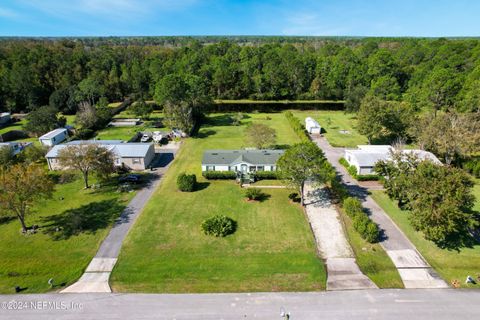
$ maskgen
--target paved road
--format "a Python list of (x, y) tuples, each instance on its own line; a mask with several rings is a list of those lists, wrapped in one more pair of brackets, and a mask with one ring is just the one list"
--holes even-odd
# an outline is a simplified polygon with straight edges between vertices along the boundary
[(325, 188), (314, 188), (309, 182), (305, 187), (305, 210), (311, 227), (314, 234), (318, 250), (320, 255), (325, 261), (327, 269), (327, 290), (376, 289), (376, 285), (366, 276), (363, 274), (356, 263), (355, 256), (344, 232), (339, 215), (335, 207), (331, 202), (330, 196)]
[(438, 275), (425, 260), (408, 239), (382, 209), (368, 194), (368, 190), (362, 187), (349, 175), (344, 167), (340, 165), (339, 160), (344, 154), (344, 148), (333, 148), (324, 137), (317, 136), (312, 136), (312, 140), (324, 151), (325, 155), (329, 161), (337, 170), (337, 174), (341, 177), (349, 192), (357, 197), (361, 199), (363, 205), (367, 210), (372, 220), (377, 223), (383, 232), (383, 237), (380, 243), (387, 253), (396, 267), (406, 288), (446, 288), (448, 286)]
[[(59, 294), (0, 296), (0, 320), (24, 320), (79, 319), (83, 320), (94, 319), (176, 319), (180, 320), (191, 319), (281, 319), (280, 314), (282, 309), (290, 313), (290, 319), (314, 320), (319, 319), (362, 319), (411, 320), (420, 319), (424, 320), (479, 319), (480, 313), (480, 291), (473, 290), (435, 289), (423, 289), (407, 290), (364, 290), (305, 293), (183, 294), (162, 295), (158, 294)], [(4, 303), (14, 301), (10, 306), (18, 308), (21, 302), (25, 310), (5, 310)], [(69, 310), (59, 310), (62, 306)], [(36, 311), (31, 309), (37, 305)]]
[(172, 148), (161, 148), (156, 151), (156, 156), (153, 163), (154, 171), (150, 171), (151, 176), (146, 186), (139, 190), (114, 224), (108, 235), (102, 243), (97, 253), (90, 263), (82, 277), (75, 283), (60, 292), (65, 293), (96, 292), (112, 292), (108, 282), (111, 273), (116, 263), (124, 239), (147, 203), (154, 191), (157, 187), (173, 159), (175, 154), (178, 149), (178, 144)]

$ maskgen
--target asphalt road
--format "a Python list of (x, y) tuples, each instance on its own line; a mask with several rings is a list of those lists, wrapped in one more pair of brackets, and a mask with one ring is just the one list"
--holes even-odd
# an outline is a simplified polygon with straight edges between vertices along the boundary
[[(214, 319), (282, 319), (279, 312), (284, 311), (290, 313), (290, 319), (399, 319), (403, 320), (424, 319), (444, 320), (459, 319), (480, 319), (480, 291), (471, 290), (439, 289), (406, 289), (404, 290), (373, 290), (339, 291), (308, 293), (296, 293), (184, 294), (57, 294), (0, 296), (0, 319), (33, 319), (37, 320), (48, 319)], [(5, 310), (8, 306), (13, 310)], [(20, 306), (25, 309), (19, 311)]]

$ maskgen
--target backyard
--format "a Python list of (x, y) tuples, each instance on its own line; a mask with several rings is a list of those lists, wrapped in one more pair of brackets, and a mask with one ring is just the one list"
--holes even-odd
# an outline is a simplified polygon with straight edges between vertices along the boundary
[(342, 111), (316, 110), (310, 110), (304, 111), (296, 110), (292, 113), (304, 123), (305, 118), (309, 116), (317, 120), (322, 128), (323, 134), (332, 146), (337, 147), (355, 147), (360, 144), (367, 144), (367, 138), (356, 131), (356, 121), (355, 114), (349, 113)]
[[(276, 129), (278, 144), (291, 144), (299, 141), (282, 113), (267, 114), (253, 113), (247, 116), (239, 126), (232, 125), (229, 114), (210, 114), (208, 123), (201, 128), (197, 137), (187, 139), (161, 184), (125, 241), (117, 264), (111, 278), (112, 290), (119, 292), (234, 292), (257, 291), (308, 291), (324, 289), (326, 276), (322, 261), (317, 257), (313, 237), (300, 205), (290, 203), (287, 196), (291, 191), (287, 189), (263, 189), (268, 196), (261, 202), (245, 202), (242, 189), (232, 181), (207, 181), (201, 178), (201, 160), (204, 149), (231, 149), (245, 147), (244, 132), (247, 123), (254, 122), (266, 124)], [(225, 238), (217, 238), (204, 235), (200, 228), (202, 221), (215, 214), (225, 214), (238, 222), (236, 233)], [(198, 191), (190, 193), (177, 192), (176, 179), (180, 172), (195, 173), (199, 179)]]
[(31, 209), (37, 213), (27, 217), (27, 225), (39, 225), (38, 233), (22, 235), (19, 221), (14, 218), (3, 218), (0, 222), (0, 293), (15, 293), (14, 287), (18, 286), (26, 293), (44, 292), (51, 290), (48, 281), (51, 277), (54, 282), (54, 290), (62, 289), (61, 284), (69, 285), (75, 281), (82, 273), (96, 252), (101, 242), (107, 234), (114, 219), (119, 215), (134, 193), (116, 193), (116, 180), (112, 180), (112, 184), (98, 189), (83, 190), (83, 180), (76, 175), (71, 182), (68, 178), (63, 184), (57, 183), (52, 199), (42, 201)]
[[(473, 285), (466, 285), (465, 280), (468, 275), (477, 278), (480, 274), (480, 243), (469, 248), (463, 248), (458, 251), (438, 248), (433, 242), (424, 239), (423, 235), (412, 228), (408, 219), (408, 212), (400, 210), (396, 204), (382, 191), (372, 191), (372, 197), (385, 211), (403, 231), (416, 247), (419, 251), (438, 273), (450, 284), (452, 280), (458, 280), (462, 287), (473, 287), (478, 288), (479, 284)], [(475, 190), (476, 200), (476, 210), (479, 210), (480, 204), (480, 189), (478, 183)]]

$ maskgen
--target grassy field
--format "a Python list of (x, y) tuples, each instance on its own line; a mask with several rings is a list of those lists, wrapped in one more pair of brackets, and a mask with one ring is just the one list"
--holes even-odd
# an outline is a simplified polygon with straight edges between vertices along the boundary
[[(137, 132), (150, 131), (167, 131), (168, 129), (164, 127), (157, 128), (152, 124), (163, 119), (163, 114), (155, 110), (151, 115), (149, 120), (144, 121), (141, 125), (129, 127), (107, 127), (97, 132), (96, 138), (103, 140), (123, 140), (127, 141), (131, 139)], [(113, 117), (116, 118), (135, 118), (135, 116), (129, 113), (127, 109)]]
[[(449, 283), (454, 279), (458, 280), (463, 287), (480, 288), (480, 285), (466, 285), (465, 280), (468, 274), (475, 278), (480, 275), (480, 245), (473, 246), (472, 248), (464, 248), (459, 251), (443, 249), (438, 248), (433, 242), (425, 240), (423, 236), (420, 232), (416, 232), (411, 226), (408, 220), (408, 212), (400, 210), (396, 204), (382, 191), (373, 191), (372, 196), (375, 200), (387, 213), (403, 231), (421, 253), (438, 273)], [(477, 202), (476, 207), (479, 207), (480, 198), (477, 184)]]
[[(268, 291), (307, 291), (324, 289), (326, 275), (322, 261), (317, 257), (313, 237), (301, 208), (296, 204), (290, 204), (287, 197), (289, 189), (264, 189), (268, 197), (262, 202), (248, 203), (244, 199), (242, 190), (232, 181), (206, 181), (200, 178), (199, 190), (192, 193), (180, 193), (176, 187), (176, 177), (181, 172), (196, 173), (198, 178), (201, 173), (201, 157), (205, 149), (231, 149), (245, 146), (244, 135), (245, 125), (250, 122), (264, 123), (276, 129), (279, 145), (298, 142), (282, 113), (274, 114), (252, 114), (239, 126), (231, 126), (229, 116), (220, 114), (211, 115), (209, 123), (201, 128), (198, 137), (187, 139), (160, 186), (124, 243), (120, 257), (111, 278), (111, 283), (114, 291), (131, 292), (221, 292)], [(199, 228), (203, 220), (215, 214), (226, 214), (238, 222), (237, 232), (225, 238), (216, 238), (204, 235)]]
[(378, 243), (371, 244), (361, 238), (360, 234), (354, 230), (352, 220), (341, 210), (341, 218), (344, 226), (351, 246), (356, 256), (356, 261), (363, 273), (369, 277), (379, 288), (404, 288), (403, 283), (397, 270), (390, 258)]
[[(337, 147), (355, 147), (360, 144), (367, 144), (368, 141), (366, 137), (358, 133), (355, 127), (356, 125), (356, 119), (354, 114), (346, 113), (342, 111), (329, 111), (315, 110), (303, 111), (295, 110), (291, 112), (303, 122), (305, 118), (309, 116), (318, 121), (324, 131), (324, 135), (332, 146)], [(341, 133), (340, 130), (345, 130), (349, 133)]]
[[(57, 185), (52, 199), (42, 201), (32, 209), (38, 214), (28, 216), (27, 225), (37, 224), (40, 228), (37, 234), (29, 235), (22, 235), (20, 224), (17, 219), (0, 219), (0, 293), (14, 293), (14, 286), (20, 286), (26, 293), (44, 292), (51, 290), (47, 282), (52, 277), (55, 284), (65, 283), (67, 285), (73, 283), (82, 273), (97, 250), (101, 242), (108, 232), (113, 221), (132, 197), (134, 193), (122, 194), (115, 192), (116, 188), (112, 186), (94, 190), (83, 190), (83, 180), (77, 178), (71, 182)], [(53, 289), (61, 289), (60, 286)]]

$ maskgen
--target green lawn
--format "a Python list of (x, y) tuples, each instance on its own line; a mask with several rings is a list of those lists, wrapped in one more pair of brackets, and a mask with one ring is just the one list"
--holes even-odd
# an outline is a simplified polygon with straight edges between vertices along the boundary
[[(113, 221), (132, 197), (134, 193), (115, 193), (116, 187), (109, 187), (93, 190), (83, 190), (83, 180), (77, 178), (71, 182), (57, 185), (52, 199), (42, 201), (32, 209), (38, 213), (27, 218), (27, 226), (36, 224), (40, 227), (39, 232), (33, 235), (22, 235), (20, 224), (16, 219), (4, 219), (0, 221), (0, 293), (14, 293), (14, 286), (26, 288), (23, 292), (27, 293), (44, 292), (51, 290), (47, 282), (52, 277), (55, 284), (65, 283), (68, 285), (74, 282), (82, 273), (96, 252), (101, 242), (108, 232)], [(56, 227), (61, 228), (57, 233)], [(61, 289), (60, 286), (53, 289)]]
[[(480, 274), (480, 244), (470, 248), (464, 248), (459, 251), (443, 249), (438, 248), (433, 242), (425, 240), (423, 236), (420, 232), (416, 232), (411, 226), (408, 220), (408, 212), (400, 210), (396, 204), (382, 191), (372, 191), (372, 196), (375, 200), (387, 213), (403, 231), (421, 253), (438, 273), (449, 283), (454, 279), (458, 280), (463, 287), (469, 287), (480, 288), (480, 285), (466, 285), (465, 280), (468, 274), (475, 278)], [(476, 188), (477, 202), (476, 207), (479, 207), (480, 200), (478, 184)]]
[(359, 233), (354, 230), (352, 221), (341, 209), (340, 211), (341, 217), (351, 246), (356, 256), (356, 261), (363, 273), (369, 277), (379, 288), (404, 288), (403, 283), (395, 266), (389, 257), (383, 249), (378, 243), (372, 244), (362, 239)]
[[(123, 140), (127, 141), (131, 139), (137, 132), (150, 131), (165, 131), (169, 129), (165, 128), (166, 127), (156, 128), (153, 124), (158, 121), (162, 121), (163, 117), (163, 113), (155, 111), (150, 116), (149, 120), (144, 121), (141, 125), (129, 127), (107, 127), (97, 132), (96, 138), (103, 140)], [(135, 118), (135, 116), (129, 113), (127, 109), (114, 117), (116, 118)]]
[[(305, 111), (293, 110), (292, 113), (304, 123), (305, 118), (309, 116), (318, 121), (324, 131), (324, 135), (332, 146), (337, 147), (355, 147), (360, 144), (367, 144), (368, 141), (366, 137), (358, 133), (355, 127), (356, 123), (355, 114), (347, 113), (340, 111), (311, 110)], [(350, 133), (341, 133), (340, 130), (345, 130)]]
[[(210, 116), (210, 123), (202, 127), (197, 138), (190, 138), (185, 141), (177, 157), (150, 202), (125, 241), (117, 264), (110, 280), (114, 291), (129, 292), (228, 292), (263, 291), (307, 291), (324, 289), (326, 276), (322, 261), (317, 257), (313, 237), (301, 208), (295, 204), (290, 204), (287, 196), (291, 191), (287, 189), (264, 189), (269, 197), (263, 202), (249, 203), (244, 200), (242, 190), (232, 181), (206, 181), (200, 178), (200, 190), (192, 193), (180, 193), (176, 187), (176, 177), (181, 172), (195, 173), (199, 177), (201, 173), (201, 157), (205, 149), (231, 149), (245, 146), (243, 134), (246, 124), (253, 121), (267, 124), (276, 129), (279, 144), (295, 143), (299, 140), (289, 126), (283, 114), (250, 114), (241, 126), (231, 126), (228, 115), (216, 114)], [(200, 229), (201, 221), (215, 214), (225, 214), (238, 221), (238, 229), (234, 234), (224, 238), (216, 238), (204, 235)]]

